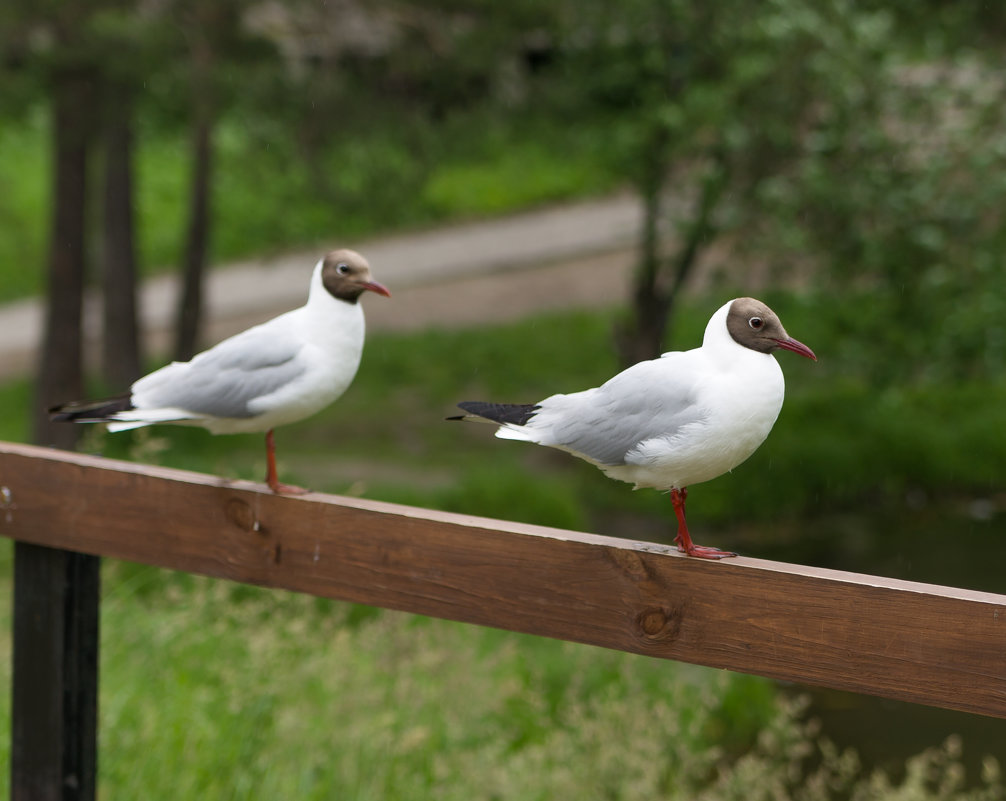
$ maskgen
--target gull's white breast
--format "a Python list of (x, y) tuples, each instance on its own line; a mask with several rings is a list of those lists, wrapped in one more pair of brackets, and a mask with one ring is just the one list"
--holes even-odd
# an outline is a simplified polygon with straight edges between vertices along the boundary
[[(611, 477), (645, 487), (661, 489), (680, 488), (709, 480), (730, 471), (748, 458), (764, 442), (780, 412), (784, 397), (784, 377), (774, 356), (738, 348), (726, 359), (709, 358), (708, 350), (698, 349), (679, 355), (693, 358), (688, 370), (697, 417), (670, 434), (653, 436), (642, 440), (626, 454), (624, 464), (600, 467)], [(685, 365), (677, 366), (679, 381)]]

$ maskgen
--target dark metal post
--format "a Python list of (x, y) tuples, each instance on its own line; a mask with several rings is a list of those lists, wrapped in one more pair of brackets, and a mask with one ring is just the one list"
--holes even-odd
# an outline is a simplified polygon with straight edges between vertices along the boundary
[(97, 724), (100, 558), (92, 556), (17, 542), (15, 548), (14, 593), (11, 776), (11, 801), (94, 801), (97, 765)]

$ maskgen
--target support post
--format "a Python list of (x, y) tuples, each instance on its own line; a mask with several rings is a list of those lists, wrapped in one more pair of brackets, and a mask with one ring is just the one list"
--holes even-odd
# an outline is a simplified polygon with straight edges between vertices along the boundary
[(100, 557), (19, 542), (15, 545), (13, 648), (11, 775), (11, 801), (94, 801), (96, 788)]

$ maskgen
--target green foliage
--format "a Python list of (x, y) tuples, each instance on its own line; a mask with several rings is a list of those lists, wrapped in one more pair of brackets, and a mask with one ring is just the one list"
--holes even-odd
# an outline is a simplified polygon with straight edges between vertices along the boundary
[(0, 384), (0, 409), (4, 409), (4, 414), (0, 415), (0, 440), (15, 442), (27, 442), (30, 434), (29, 424), (31, 403), (33, 402), (33, 393), (31, 384), (27, 379), (5, 382)]
[[(609, 188), (614, 183), (610, 171), (593, 160), (597, 138), (584, 133), (567, 141), (559, 136), (561, 125), (553, 120), (494, 126), (479, 113), (453, 120), (443, 133), (417, 151), (414, 128), (392, 118), (384, 128), (361, 136), (330, 136), (322, 152), (306, 161), (278, 128), (249, 126), (244, 118), (223, 120), (217, 131), (218, 168), (214, 192), (213, 260), (219, 262), (258, 255), (284, 248), (349, 240), (396, 228), (503, 212)], [(45, 262), (48, 120), (37, 107), (29, 125), (22, 119), (0, 120), (0, 221), (0, 302), (41, 292)], [(139, 140), (137, 159), (139, 261), (147, 274), (170, 267), (180, 258), (188, 195), (189, 165), (182, 132), (170, 129), (148, 131)], [(464, 149), (450, 145), (455, 138), (466, 141)]]
[(432, 500), (437, 507), (445, 510), (490, 517), (507, 519), (574, 530), (585, 530), (589, 525), (580, 499), (565, 481), (540, 477), (527, 472), (499, 471), (492, 466), (468, 472), (453, 486), (435, 495)]
[[(861, 330), (876, 345), (858, 355), (865, 372), (875, 385), (909, 380), (942, 381), (1001, 373), (1006, 363), (1006, 332), (1002, 324), (1006, 303), (1006, 284), (1003, 280), (1003, 209), (1006, 202), (1004, 119), (1000, 97), (1002, 82), (990, 54), (937, 53), (924, 62), (912, 59), (898, 46), (893, 32), (870, 33), (872, 58), (855, 62), (849, 73), (843, 102), (821, 114), (801, 143), (803, 153), (794, 170), (774, 177), (759, 193), (767, 211), (763, 247), (780, 260), (789, 257), (805, 266), (809, 257), (823, 268), (818, 287), (840, 294), (843, 300), (824, 310), (835, 330)], [(938, 318), (940, 337), (919, 336), (919, 328)]]
[[(1006, 365), (1006, 281), (1002, 281), (1004, 162), (1002, 86), (986, 28), (965, 52), (963, 31), (976, 28), (976, 3), (930, 8), (940, 26), (912, 18), (907, 5), (830, 0), (714, 4), (636, 0), (626, 3), (555, 4), (544, 11), (519, 3), (500, 10), (485, 4), (463, 10), (450, 1), (417, 12), (398, 46), (380, 57), (355, 50), (281, 68), (271, 43), (228, 43), (221, 67), (213, 256), (218, 262), (297, 245), (352, 239), (399, 227), (501, 212), (607, 188), (628, 180), (655, 206), (648, 248), (685, 270), (725, 232), (734, 232), (735, 259), (768, 260), (780, 276), (788, 270), (849, 299), (824, 308), (831, 329), (868, 328), (875, 346), (859, 353), (871, 383), (973, 379), (1001, 373)], [(99, 42), (130, 41), (106, 66), (110, 73), (150, 73), (138, 100), (140, 251), (146, 270), (163, 269), (178, 260), (186, 210), (189, 167), (184, 127), (187, 92), (184, 71), (164, 57), (179, 45), (156, 26), (139, 26), (119, 7), (97, 14), (86, 30)], [(43, 87), (26, 68), (0, 110), (0, 300), (40, 291), (45, 257), (47, 120), (38, 96)], [(917, 337), (920, 320), (940, 319), (942, 337)], [(305, 3), (294, 20), (306, 26), (325, 10)], [(675, 284), (667, 276), (652, 282), (657, 295)], [(18, 55), (16, 36), (4, 45)]]
[(454, 165), (446, 164), (431, 176), (424, 189), (423, 200), (432, 209), (447, 216), (476, 215), (492, 215), (611, 188), (615, 181), (615, 173), (605, 171), (603, 165), (591, 160), (595, 153), (596, 139), (604, 134), (596, 125), (592, 130), (575, 132), (559, 141), (548, 142), (548, 137), (555, 139), (556, 130), (544, 130), (542, 138), (514, 144), (505, 143), (491, 156)]
[(41, 261), (43, 252), (45, 211), (48, 203), (48, 129), (40, 113), (29, 115), (20, 125), (9, 119), (0, 121), (0, 233), (0, 301), (37, 293), (40, 287)]
[[(725, 233), (734, 233), (735, 256), (764, 260), (803, 276), (813, 275), (819, 287), (855, 296), (826, 310), (834, 328), (871, 325), (874, 341), (891, 343), (900, 355), (893, 361), (870, 349), (861, 356), (873, 384), (910, 380), (940, 381), (1001, 373), (1006, 365), (1006, 283), (1003, 279), (1003, 213), (1006, 203), (1003, 88), (996, 35), (1003, 32), (999, 13), (987, 18), (980, 3), (932, 4), (921, 14), (914, 5), (835, 0), (695, 3), (637, 0), (618, 4), (570, 3), (559, 31), (563, 70), (548, 86), (554, 104), (573, 119), (609, 118), (610, 135), (602, 157), (637, 188), (646, 206), (632, 321), (622, 330), (625, 358), (654, 355), (656, 342), (641, 355), (624, 340), (657, 340), (672, 298), (703, 252)], [(935, 342), (917, 335), (917, 326), (938, 317), (944, 334)]]

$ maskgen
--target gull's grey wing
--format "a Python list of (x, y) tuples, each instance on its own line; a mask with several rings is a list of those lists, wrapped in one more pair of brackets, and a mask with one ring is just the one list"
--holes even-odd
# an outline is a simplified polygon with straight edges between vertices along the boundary
[(571, 451), (601, 465), (611, 466), (624, 464), (626, 454), (642, 442), (656, 438), (673, 438), (680, 428), (703, 419), (705, 412), (696, 402), (695, 387), (687, 380), (669, 380), (667, 369), (670, 365), (655, 361), (638, 363), (600, 387), (571, 395), (561, 395), (546, 399), (528, 427), (540, 432), (537, 442)]
[(297, 357), (303, 345), (295, 339), (281, 336), (267, 326), (258, 326), (228, 339), (195, 357), (188, 363), (172, 363), (136, 382), (133, 387), (133, 403), (138, 408), (180, 408), (195, 414), (226, 418), (249, 418), (258, 414), (248, 406), (255, 399), (266, 396), (300, 377), (307, 368)]

